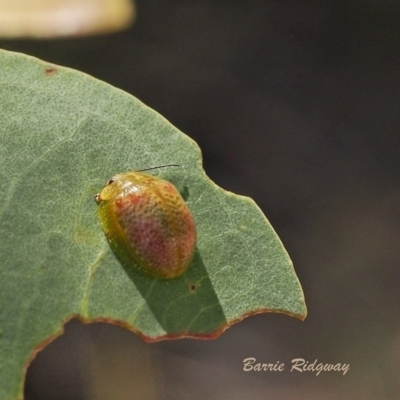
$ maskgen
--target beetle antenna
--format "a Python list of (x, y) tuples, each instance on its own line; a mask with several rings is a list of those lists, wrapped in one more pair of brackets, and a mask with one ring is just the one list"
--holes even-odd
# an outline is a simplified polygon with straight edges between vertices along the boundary
[(152, 170), (161, 168), (170, 167), (179, 167), (182, 165), (176, 164), (167, 164), (165, 165), (157, 166), (144, 169), (136, 170), (136, 172), (140, 172)]

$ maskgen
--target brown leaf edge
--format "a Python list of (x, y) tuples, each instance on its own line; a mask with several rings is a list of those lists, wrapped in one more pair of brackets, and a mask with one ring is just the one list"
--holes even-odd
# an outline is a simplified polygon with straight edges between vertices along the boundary
[[(24, 367), (24, 385), (26, 378), (28, 369), (30, 365), (39, 353), (47, 347), (52, 342), (63, 334), (65, 330), (65, 325), (71, 320), (76, 319), (85, 324), (98, 323), (107, 323), (124, 328), (134, 333), (140, 337), (145, 341), (149, 343), (155, 343), (164, 340), (191, 339), (212, 340), (216, 339), (229, 328), (234, 325), (251, 316), (260, 314), (269, 313), (283, 314), (300, 319), (302, 321), (304, 321), (307, 315), (307, 309), (304, 314), (296, 314), (285, 311), (273, 310), (265, 308), (250, 312), (226, 324), (212, 334), (188, 334), (184, 333), (180, 334), (167, 334), (152, 338), (145, 335), (140, 331), (136, 329), (130, 324), (123, 321), (109, 318), (102, 318), (88, 319), (78, 314), (70, 316), (64, 320), (62, 328), (52, 336), (46, 339), (37, 346), (36, 346)], [(24, 400), (23, 394), (18, 400)]]

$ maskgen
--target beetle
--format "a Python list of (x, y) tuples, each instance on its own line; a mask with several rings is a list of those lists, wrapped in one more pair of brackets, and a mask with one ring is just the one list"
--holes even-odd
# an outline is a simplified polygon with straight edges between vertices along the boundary
[[(153, 167), (148, 169), (117, 174), (111, 178), (101, 192), (96, 195), (95, 199), (99, 206), (99, 217), (106, 237), (113, 251), (124, 265), (130, 266), (143, 273), (156, 278), (169, 279), (181, 276), (189, 267), (193, 259), (196, 248), (197, 233), (195, 220), (189, 208), (175, 186), (170, 182), (142, 172), (160, 167)], [(161, 167), (177, 165), (172, 164)]]

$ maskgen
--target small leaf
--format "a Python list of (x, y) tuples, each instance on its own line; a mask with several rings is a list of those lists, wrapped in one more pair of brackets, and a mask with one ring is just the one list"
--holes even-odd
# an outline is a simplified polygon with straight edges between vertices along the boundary
[[(21, 396), (25, 370), (34, 353), (62, 331), (64, 322), (76, 316), (85, 322), (104, 321), (119, 324), (137, 333), (148, 341), (186, 337), (215, 338), (229, 326), (252, 314), (263, 312), (281, 312), (304, 319), (306, 311), (303, 294), (291, 262), (278, 237), (260, 210), (251, 199), (226, 192), (209, 180), (202, 169), (200, 150), (194, 142), (180, 132), (161, 116), (130, 95), (81, 73), (46, 63), (24, 55), (0, 51), (0, 95), (1, 99), (0, 138), (0, 274), (2, 283), (0, 321), (0, 398), (10, 399)], [(183, 276), (168, 281), (150, 278), (132, 269), (123, 268), (109, 247), (100, 225), (97, 205), (93, 197), (110, 177), (118, 173), (172, 163), (181, 164), (181, 168), (153, 170), (154, 175), (173, 183), (186, 201), (196, 220), (198, 235), (197, 248), (193, 263)]]

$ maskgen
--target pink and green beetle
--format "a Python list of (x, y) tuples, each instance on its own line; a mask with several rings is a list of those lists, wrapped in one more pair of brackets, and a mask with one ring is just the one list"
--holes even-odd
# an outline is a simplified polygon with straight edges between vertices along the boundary
[(168, 279), (179, 277), (187, 270), (191, 263), (196, 249), (197, 232), (194, 217), (178, 191), (172, 183), (139, 171), (118, 174), (109, 180), (101, 192), (94, 197), (99, 205), (99, 213), (102, 226), (110, 246), (123, 264), (131, 266), (144, 273), (157, 278)]

